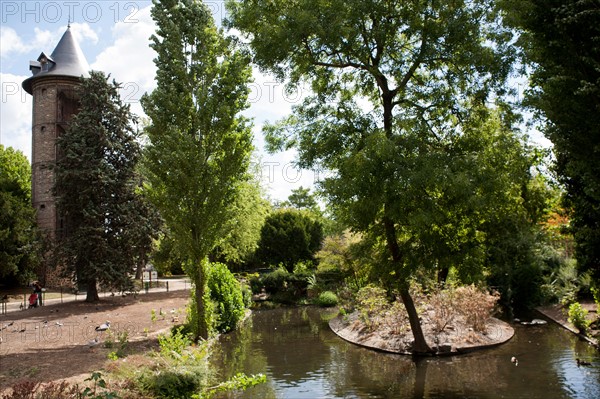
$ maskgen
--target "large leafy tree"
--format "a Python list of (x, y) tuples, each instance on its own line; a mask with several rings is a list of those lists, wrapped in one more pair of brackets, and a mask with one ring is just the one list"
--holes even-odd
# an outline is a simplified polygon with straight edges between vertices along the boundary
[[(441, 256), (454, 249), (456, 256), (474, 253), (464, 248), (476, 248), (477, 232), (459, 213), (470, 213), (468, 193), (446, 183), (453, 180), (461, 184), (457, 187), (475, 189), (464, 182), (459, 160), (469, 160), (469, 149), (455, 146), (455, 139), (465, 131), (467, 124), (481, 120), (478, 114), (494, 89), (501, 89), (511, 65), (510, 32), (503, 30), (493, 0), (482, 0), (449, 2), (413, 0), (399, 2), (378, 0), (336, 0), (324, 2), (276, 0), (231, 1), (227, 1), (232, 25), (246, 33), (259, 66), (289, 80), (292, 86), (307, 80), (315, 94), (294, 109), (294, 114), (282, 123), (267, 127), (267, 137), (275, 149), (293, 146), (299, 149), (299, 164), (303, 167), (317, 167), (333, 171), (334, 175), (323, 182), (322, 187), (336, 212), (354, 229), (375, 236), (385, 251), (380, 263), (392, 277), (406, 307), (415, 340), (414, 352), (431, 352), (423, 335), (414, 303), (408, 289), (408, 278), (420, 265), (419, 260), (432, 251)], [(430, 231), (446, 238), (442, 252), (431, 238)], [(440, 182), (439, 175), (449, 178)], [(432, 231), (432, 223), (439, 223)]]
[(281, 264), (285, 266), (288, 271), (293, 272), (295, 264), (302, 261), (314, 261), (314, 255), (321, 247), (323, 239), (323, 225), (320, 220), (309, 212), (292, 209), (283, 209), (270, 213), (260, 231), (260, 238), (256, 254), (257, 259), (263, 264), (274, 266)]
[(23, 153), (15, 150), (11, 147), (6, 148), (0, 144), (0, 277), (4, 281), (23, 283), (34, 276), (35, 268), (39, 262), (40, 256), (40, 242), (35, 221), (35, 212), (31, 205), (31, 171), (29, 162)]
[(146, 150), (146, 160), (151, 198), (158, 207), (176, 246), (176, 252), (187, 260), (187, 271), (195, 283), (195, 304), (198, 317), (194, 326), (198, 337), (206, 338), (209, 332), (207, 321), (206, 292), (208, 256), (232, 228), (234, 211), (232, 205), (243, 183), (247, 178), (252, 146), (251, 123), (239, 113), (248, 107), (249, 82), (251, 75), (248, 57), (236, 49), (233, 41), (225, 37), (216, 27), (209, 8), (198, 0), (165, 0), (153, 2), (152, 15), (157, 25), (157, 31), (151, 38), (151, 47), (157, 52), (157, 88), (142, 99), (142, 105), (151, 122), (146, 131), (150, 142)]
[(507, 0), (503, 2), (510, 14), (513, 24), (522, 30), (521, 43), (527, 61), (533, 69), (530, 79), (531, 88), (526, 95), (526, 103), (535, 109), (543, 121), (543, 130), (547, 138), (551, 140), (556, 158), (556, 169), (561, 181), (566, 187), (567, 205), (574, 210), (571, 220), (576, 244), (576, 256), (581, 270), (592, 270), (597, 280), (600, 281), (600, 158), (598, 154), (600, 138), (600, 4), (594, 0), (533, 0), (519, 1)]
[(58, 232), (56, 249), (57, 263), (74, 276), (79, 283), (85, 286), (87, 293), (86, 300), (91, 302), (99, 300), (97, 288), (98, 284), (110, 289), (129, 289), (139, 253), (133, 250), (144, 245), (138, 233), (147, 216), (140, 209), (140, 199), (136, 193), (139, 182), (135, 172), (135, 166), (140, 154), (140, 147), (136, 139), (137, 135), (133, 125), (134, 118), (128, 104), (124, 104), (119, 95), (119, 85), (115, 82), (110, 83), (105, 73), (92, 71), (89, 78), (83, 80), (78, 90), (80, 101), (79, 112), (73, 117), (67, 130), (57, 141), (60, 154), (54, 169), (55, 175), (54, 193), (56, 197), (58, 214), (63, 220), (63, 230)]

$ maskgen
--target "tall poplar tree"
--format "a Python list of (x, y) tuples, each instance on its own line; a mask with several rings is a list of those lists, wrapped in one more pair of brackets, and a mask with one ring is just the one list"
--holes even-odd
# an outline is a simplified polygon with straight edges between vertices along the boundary
[(79, 112), (72, 119), (65, 133), (58, 138), (59, 157), (54, 169), (55, 175), (54, 193), (59, 216), (62, 220), (63, 229), (57, 232), (56, 252), (58, 264), (75, 277), (78, 283), (84, 285), (87, 293), (86, 300), (92, 302), (99, 300), (97, 288), (99, 283), (106, 288), (123, 290), (131, 287), (131, 275), (135, 270), (137, 254), (131, 249), (143, 244), (137, 233), (141, 225), (145, 223), (145, 217), (140, 210), (140, 200), (135, 192), (140, 183), (134, 169), (140, 155), (140, 147), (136, 139), (137, 134), (133, 127), (134, 118), (128, 104), (124, 104), (119, 95), (119, 85), (115, 82), (110, 83), (104, 73), (91, 71), (89, 78), (83, 80), (78, 90), (80, 101)]
[(314, 1), (310, 0), (227, 0), (231, 25), (245, 32), (259, 66), (289, 80), (291, 87), (307, 81), (315, 94), (294, 108), (294, 114), (281, 123), (267, 127), (266, 134), (273, 149), (294, 147), (299, 150), (298, 163), (303, 167), (315, 167), (334, 171), (333, 175), (322, 182), (322, 187), (336, 213), (355, 230), (373, 235), (383, 251), (379, 264), (398, 290), (406, 308), (415, 340), (413, 350), (417, 352), (431, 352), (423, 335), (417, 311), (409, 291), (409, 276), (427, 260), (434, 265), (435, 256), (464, 264), (477, 253), (479, 235), (476, 227), (465, 221), (477, 219), (471, 194), (482, 188), (462, 172), (461, 166), (471, 165), (470, 148), (456, 142), (471, 124), (485, 124), (484, 105), (495, 90), (501, 92), (511, 64), (511, 33), (503, 29), (493, 1), (351, 0)]
[(232, 228), (233, 202), (247, 176), (252, 149), (251, 123), (239, 113), (248, 107), (249, 82), (252, 75), (248, 57), (236, 49), (234, 42), (217, 29), (209, 8), (199, 0), (154, 0), (151, 14), (157, 25), (157, 31), (151, 38), (151, 46), (156, 52), (157, 88), (142, 99), (142, 105), (151, 122), (146, 130), (149, 140), (145, 156), (151, 198), (158, 207), (180, 255), (185, 257), (187, 262), (186, 270), (194, 282), (197, 317), (194, 326), (198, 338), (207, 338), (209, 334), (206, 303), (208, 256)]

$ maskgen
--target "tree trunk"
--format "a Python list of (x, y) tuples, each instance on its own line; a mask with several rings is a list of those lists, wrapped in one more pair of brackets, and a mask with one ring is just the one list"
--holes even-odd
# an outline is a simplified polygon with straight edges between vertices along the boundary
[(143, 275), (143, 269), (145, 268), (146, 262), (146, 257), (144, 252), (142, 251), (139, 258), (138, 257), (138, 262), (136, 270), (135, 279), (138, 280), (142, 279)]
[(449, 268), (447, 267), (442, 267), (438, 272), (437, 281), (438, 279), (438, 284), (441, 288), (442, 287), (446, 284), (447, 278), (449, 274)]
[[(404, 281), (400, 281), (400, 295), (409, 317), (409, 321), (414, 340), (413, 353), (418, 354), (425, 354), (434, 352), (428, 345), (425, 339), (416, 308), (407, 286)], [(403, 261), (401, 251), (396, 238), (396, 229), (393, 222), (388, 218), (384, 216), (383, 220), (386, 236), (387, 246), (392, 256), (392, 259), (398, 270), (402, 268)]]
[(197, 333), (196, 340), (205, 339), (209, 339), (209, 331), (207, 313), (208, 309), (204, 300), (204, 296), (206, 291), (208, 262), (206, 259), (199, 262), (198, 267), (194, 275), (195, 293), (195, 301), (197, 312), (196, 329)]
[(97, 283), (95, 278), (93, 279), (88, 280), (86, 290), (86, 302), (98, 302), (99, 300), (99, 296), (97, 288)]
[(418, 354), (426, 354), (435, 352), (427, 345), (421, 326), (417, 311), (409, 291), (405, 286), (400, 289), (400, 295), (409, 316), (409, 321), (414, 340), (413, 353)]

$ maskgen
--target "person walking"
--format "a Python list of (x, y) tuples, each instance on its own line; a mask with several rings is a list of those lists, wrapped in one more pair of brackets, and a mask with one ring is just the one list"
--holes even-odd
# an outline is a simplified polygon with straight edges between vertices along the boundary
[(33, 291), (37, 296), (37, 305), (41, 307), (42, 305), (43, 307), (42, 296), (42, 288), (40, 283), (38, 282), (40, 281), (35, 281), (33, 284)]

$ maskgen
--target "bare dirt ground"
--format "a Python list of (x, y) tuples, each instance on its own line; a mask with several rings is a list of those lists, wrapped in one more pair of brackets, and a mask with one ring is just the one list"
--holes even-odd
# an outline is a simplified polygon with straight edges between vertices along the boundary
[[(144, 352), (156, 347), (157, 343), (156, 338), (159, 333), (167, 331), (175, 324), (181, 324), (185, 316), (185, 307), (188, 301), (189, 291), (182, 290), (123, 297), (118, 296), (102, 298), (100, 302), (93, 304), (82, 302), (69, 302), (9, 313), (0, 317), (0, 393), (21, 380), (31, 380), (43, 382), (66, 379), (72, 382), (82, 380), (90, 376), (91, 372), (100, 370), (107, 361), (109, 353), (115, 351), (119, 345), (119, 337), (127, 332), (126, 352), (130, 354)], [(110, 332), (98, 333), (95, 328), (110, 320)], [(98, 344), (90, 345), (94, 339), (98, 339)], [(109, 348), (111, 341), (115, 344)]]

